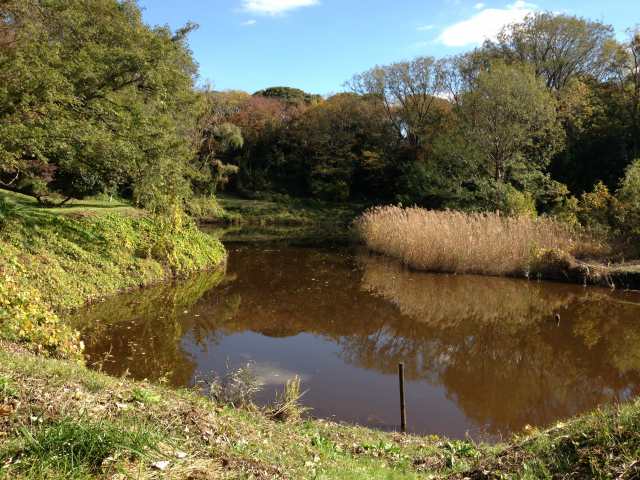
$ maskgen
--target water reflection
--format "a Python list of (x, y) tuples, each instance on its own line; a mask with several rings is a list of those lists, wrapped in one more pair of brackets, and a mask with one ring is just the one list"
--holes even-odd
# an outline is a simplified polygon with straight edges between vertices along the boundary
[(266, 388), (259, 400), (267, 401), (287, 378), (298, 373), (309, 391), (304, 400), (316, 414), (391, 429), (397, 422), (397, 389), (395, 375), (398, 361), (404, 361), (409, 380), (407, 392), (412, 430), (462, 437), (467, 432), (496, 435), (521, 429), (525, 424), (543, 424), (640, 393), (640, 351), (639, 298), (629, 295), (568, 285), (537, 283), (497, 278), (419, 274), (406, 271), (395, 262), (363, 253), (286, 247), (239, 247), (232, 249), (227, 274), (204, 274), (180, 284), (136, 292), (94, 306), (75, 315), (76, 324), (81, 325), (92, 360), (102, 359), (103, 369), (118, 375), (127, 369), (134, 377), (156, 379), (165, 376), (175, 385), (190, 385), (197, 375), (252, 361)]
[(378, 257), (361, 256), (364, 289), (391, 301), (404, 314), (414, 319), (412, 323), (399, 323), (396, 328), (378, 337), (350, 338), (344, 348), (350, 360), (378, 370), (389, 369), (399, 360), (409, 360), (407, 367), (413, 377), (445, 386), (448, 397), (455, 401), (476, 424), (484, 425), (493, 433), (516, 430), (527, 424), (543, 424), (612, 401), (618, 401), (638, 392), (640, 361), (638, 344), (640, 329), (637, 321), (640, 307), (625, 295), (564, 285), (524, 282), (505, 279), (463, 276), (418, 275), (404, 270), (397, 264)]

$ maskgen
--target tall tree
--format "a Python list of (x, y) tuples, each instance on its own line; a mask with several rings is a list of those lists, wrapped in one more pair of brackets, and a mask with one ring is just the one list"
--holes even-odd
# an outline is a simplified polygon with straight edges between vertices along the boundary
[(485, 49), (508, 61), (516, 61), (532, 65), (536, 73), (544, 78), (548, 87), (558, 90), (566, 86), (570, 79), (576, 76), (587, 76), (600, 81), (605, 77), (616, 47), (613, 28), (609, 25), (573, 16), (545, 12), (528, 15), (522, 22), (510, 24), (501, 31), (496, 42), (486, 42)]
[(557, 150), (562, 138), (561, 130), (556, 113), (556, 102), (543, 83), (535, 74), (532, 68), (525, 66), (509, 66), (502, 63), (496, 63), (488, 70), (484, 71), (478, 76), (476, 87), (463, 96), (459, 111), (463, 121), (464, 136), (471, 148), (478, 153), (483, 170), (497, 182), (507, 182), (520, 178), (530, 172), (538, 172), (545, 169), (551, 157)]
[(193, 153), (189, 139), (193, 129), (193, 119), (188, 113), (195, 101), (193, 88), (196, 66), (187, 47), (186, 38), (193, 25), (188, 25), (174, 33), (165, 28), (151, 28), (144, 24), (140, 10), (133, 0), (5, 0), (0, 6), (0, 30), (5, 41), (0, 43), (0, 182), (41, 197), (51, 189), (76, 198), (113, 187), (133, 193), (138, 201), (145, 204), (175, 201), (188, 191), (186, 167)]
[(373, 96), (382, 102), (389, 119), (394, 126), (399, 137), (407, 140), (410, 145), (417, 149), (429, 139), (433, 130), (439, 119), (440, 109), (439, 95), (443, 94), (444, 88), (442, 72), (440, 64), (433, 57), (420, 57), (411, 61), (395, 63), (387, 66), (379, 66), (353, 77), (348, 86), (356, 93)]

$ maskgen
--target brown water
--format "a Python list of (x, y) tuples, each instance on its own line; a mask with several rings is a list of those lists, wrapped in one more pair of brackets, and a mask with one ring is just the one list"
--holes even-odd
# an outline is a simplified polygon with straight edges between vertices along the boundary
[(202, 274), (184, 282), (123, 295), (77, 313), (77, 325), (84, 325), (83, 334), (92, 361), (102, 360), (104, 370), (117, 375), (127, 371), (135, 378), (166, 379), (176, 386), (194, 385), (195, 379), (250, 363), (264, 386), (257, 402), (270, 402), (286, 380), (298, 374), (307, 393), (303, 398), (313, 415), (392, 430), (398, 423), (397, 363), (406, 362), (409, 430), (464, 438), (465, 434), (492, 439), (522, 429), (526, 424), (542, 426), (601, 405), (621, 401), (640, 393), (640, 296), (578, 286), (485, 277), (436, 275), (406, 271), (393, 261), (357, 251), (286, 247), (231, 246), (227, 274)]

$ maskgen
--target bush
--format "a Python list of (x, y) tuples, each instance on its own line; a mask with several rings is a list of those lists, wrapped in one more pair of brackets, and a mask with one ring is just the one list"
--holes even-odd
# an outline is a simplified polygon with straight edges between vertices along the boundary
[(640, 159), (634, 161), (627, 169), (617, 193), (617, 197), (620, 205), (617, 220), (626, 240), (635, 243), (640, 239)]
[(198, 220), (203, 219), (218, 219), (225, 218), (227, 214), (222, 206), (221, 207), (214, 196), (204, 196), (202, 197), (195, 197), (189, 200), (186, 205), (186, 212), (194, 218)]
[(3, 282), (0, 282), (0, 337), (13, 341), (29, 345), (31, 350), (44, 355), (51, 355), (63, 358), (81, 359), (84, 346), (80, 338), (79, 333), (63, 323), (59, 317), (43, 302), (37, 289), (19, 288), (11, 273), (4, 269), (3, 274)]
[(640, 210), (640, 159), (637, 159), (627, 168), (618, 191), (618, 199), (628, 208)]

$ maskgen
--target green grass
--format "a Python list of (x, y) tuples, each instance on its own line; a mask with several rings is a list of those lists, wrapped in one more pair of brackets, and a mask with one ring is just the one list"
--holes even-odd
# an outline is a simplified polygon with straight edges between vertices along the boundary
[(274, 196), (270, 199), (248, 199), (225, 195), (219, 195), (217, 199), (225, 214), (209, 223), (225, 226), (226, 231), (224, 237), (226, 241), (257, 242), (264, 242), (282, 240), (299, 243), (351, 242), (354, 238), (354, 233), (351, 227), (352, 222), (364, 209), (364, 205), (352, 204), (337, 204), (306, 199), (296, 199), (284, 196)]
[(5, 436), (0, 442), (0, 478), (108, 478), (117, 471), (138, 479), (155, 475), (153, 465), (160, 460), (170, 462), (161, 476), (168, 478), (240, 478), (361, 479), (475, 478), (481, 479), (636, 478), (640, 473), (640, 401), (634, 401), (565, 421), (543, 430), (531, 429), (507, 443), (492, 445), (383, 432), (319, 420), (275, 421), (257, 409), (237, 409), (214, 403), (193, 390), (173, 390), (163, 386), (112, 378), (67, 361), (40, 358), (5, 344), (0, 346), (0, 378), (9, 379), (16, 396), (8, 400), (14, 412), (0, 421)]
[(143, 211), (132, 206), (127, 202), (120, 199), (111, 199), (107, 197), (98, 197), (81, 200), (73, 199), (68, 202), (63, 206), (40, 206), (35, 198), (22, 194), (5, 190), (0, 190), (0, 198), (13, 202), (17, 207), (35, 210), (52, 214), (78, 216), (102, 215), (107, 214), (117, 214), (131, 216), (144, 215)]
[(0, 207), (0, 270), (3, 280), (0, 284), (0, 338), (29, 344), (36, 352), (80, 358), (81, 345), (78, 334), (58, 319), (57, 312), (75, 308), (105, 296), (218, 266), (225, 258), (224, 248), (218, 240), (202, 232), (191, 222), (182, 218), (170, 219), (140, 214), (132, 216), (115, 213), (100, 215), (60, 215), (55, 210), (39, 208), (29, 203), (17, 203), (4, 197)]
[(150, 452), (157, 451), (161, 435), (142, 423), (128, 424), (124, 421), (116, 423), (105, 421), (88, 420), (83, 418), (63, 418), (57, 419), (42, 427), (34, 426), (18, 428), (16, 435), (8, 445), (0, 449), (0, 458), (19, 461), (13, 468), (9, 468), (13, 475), (33, 479), (65, 478), (70, 479), (82, 479), (93, 478), (96, 474), (116, 470), (109, 465), (111, 459), (120, 458), (131, 461), (150, 457)]

